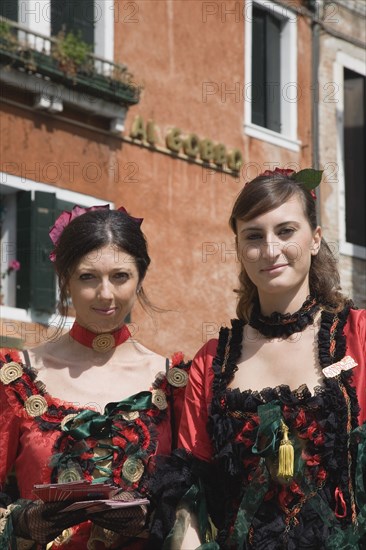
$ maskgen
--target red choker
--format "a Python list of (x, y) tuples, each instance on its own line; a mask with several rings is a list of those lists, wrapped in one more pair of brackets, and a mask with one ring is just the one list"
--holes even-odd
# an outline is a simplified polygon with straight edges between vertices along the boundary
[(125, 325), (111, 333), (103, 333), (97, 334), (82, 326), (76, 321), (75, 321), (69, 333), (74, 340), (85, 346), (93, 349), (98, 352), (107, 352), (125, 342), (130, 336), (130, 332), (127, 326)]

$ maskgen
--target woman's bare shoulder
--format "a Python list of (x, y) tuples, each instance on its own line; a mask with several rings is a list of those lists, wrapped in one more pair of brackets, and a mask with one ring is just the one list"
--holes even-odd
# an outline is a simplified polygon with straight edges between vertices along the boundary
[(132, 340), (131, 343), (136, 352), (142, 355), (147, 356), (165, 361), (166, 359), (164, 356), (148, 348), (136, 340)]
[(30, 360), (31, 366), (37, 369), (43, 366), (43, 358), (47, 356), (48, 357), (54, 357), (63, 356), (68, 346), (69, 338), (67, 334), (66, 334), (55, 340), (49, 340), (41, 343), (33, 347), (28, 348), (26, 351), (29, 356)]

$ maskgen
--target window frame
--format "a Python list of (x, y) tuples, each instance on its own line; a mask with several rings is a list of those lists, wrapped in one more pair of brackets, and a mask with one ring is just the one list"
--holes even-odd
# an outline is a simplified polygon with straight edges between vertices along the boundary
[[(114, 61), (114, 0), (94, 0), (94, 18), (95, 22), (94, 33), (94, 54), (109, 61)], [(39, 0), (18, 0), (18, 22), (33, 31), (47, 36), (51, 36), (51, 0), (46, 4), (43, 5)], [(40, 50), (45, 46), (41, 40), (39, 43)]]
[(333, 68), (334, 81), (339, 88), (339, 99), (336, 106), (336, 129), (337, 151), (338, 181), (338, 224), (339, 252), (344, 255), (366, 260), (366, 247), (351, 243), (346, 241), (346, 213), (344, 159), (344, 68), (348, 69), (361, 75), (366, 76), (366, 62), (343, 52), (338, 51), (336, 57)]
[[(1, 187), (13, 188), (15, 193), (18, 191), (32, 191), (32, 199), (35, 191), (41, 191), (55, 194), (57, 199), (80, 205), (86, 207), (109, 204), (110, 208), (114, 208), (114, 203), (108, 200), (104, 200), (94, 196), (85, 194), (67, 189), (58, 188), (51, 185), (27, 179), (23, 177), (10, 174), (4, 172), (0, 172), (0, 179)], [(44, 313), (31, 309), (24, 309), (12, 306), (0, 305), (1, 317), (5, 319), (34, 323), (34, 322), (48, 325), (53, 324), (61, 318), (57, 312), (51, 314)], [(67, 318), (67, 321), (73, 321), (73, 318)]]
[[(290, 101), (283, 95), (283, 85), (297, 85), (297, 57), (298, 53), (297, 42), (297, 15), (289, 7), (276, 4), (267, 0), (247, 0), (245, 4), (245, 27), (244, 54), (245, 68), (244, 107), (244, 131), (246, 135), (271, 143), (295, 152), (300, 152), (301, 142), (297, 137), (298, 116), (297, 99)], [(252, 122), (251, 86), (252, 78), (252, 43), (253, 21), (253, 4), (268, 11), (283, 21), (283, 26), (280, 44), (281, 59), (280, 66), (281, 106), (281, 120), (282, 132), (277, 132), (258, 125)]]

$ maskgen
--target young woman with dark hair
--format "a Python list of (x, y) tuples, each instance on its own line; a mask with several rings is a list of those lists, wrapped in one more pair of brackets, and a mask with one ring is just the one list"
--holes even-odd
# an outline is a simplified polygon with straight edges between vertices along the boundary
[[(59, 216), (50, 234), (56, 249), (50, 254), (58, 276), (61, 314), (67, 315), (70, 301), (75, 312), (75, 321), (70, 331), (27, 351), (2, 350), (0, 365), (1, 443), (0, 480), (2, 515), (0, 522), (0, 548), (40, 548), (78, 550), (130, 548), (135, 550), (148, 548), (147, 528), (151, 507), (142, 501), (133, 506), (105, 509), (103, 504), (92, 509), (83, 508), (73, 511), (63, 511), (73, 497), (66, 495), (66, 502), (43, 502), (35, 498), (34, 485), (85, 480), (89, 482), (107, 482), (120, 490), (112, 499), (126, 501), (149, 497), (148, 480), (157, 453), (169, 454), (172, 447), (172, 417), (179, 414), (178, 407), (187, 378), (186, 369), (180, 354), (173, 363), (148, 349), (132, 338), (125, 322), (137, 299), (147, 310), (153, 307), (144, 293), (142, 285), (150, 262), (146, 240), (140, 228), (142, 220), (131, 217), (124, 209), (113, 211), (106, 207), (76, 208)], [(7, 485), (7, 475), (14, 468), (20, 497), (12, 503)]]
[[(193, 360), (179, 432), (179, 450), (165, 470), (170, 486), (180, 487), (176, 499), (185, 493), (165, 547), (184, 550), (200, 547), (207, 549), (306, 550), (365, 549), (366, 505), (365, 488), (366, 448), (366, 310), (359, 310), (341, 293), (336, 263), (316, 221), (315, 201), (310, 190), (320, 175), (313, 171), (294, 172), (277, 170), (268, 172), (245, 185), (235, 202), (230, 219), (230, 225), (235, 235), (240, 268), (237, 315), (230, 328), (222, 328), (218, 339), (207, 342)], [(170, 488), (161, 484), (160, 497), (164, 502), (167, 494), (173, 499)], [(165, 530), (174, 519), (170, 510)]]

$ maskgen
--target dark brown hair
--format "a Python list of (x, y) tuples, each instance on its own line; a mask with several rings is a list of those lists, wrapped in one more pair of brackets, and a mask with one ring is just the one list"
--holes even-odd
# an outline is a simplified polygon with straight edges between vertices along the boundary
[[(315, 200), (310, 192), (300, 183), (287, 176), (279, 174), (275, 174), (268, 176), (260, 176), (245, 185), (235, 201), (230, 218), (229, 223), (232, 230), (237, 236), (237, 220), (249, 221), (258, 216), (277, 208), (294, 196), (299, 197), (303, 206), (304, 213), (312, 230), (317, 229), (317, 221)], [(340, 279), (337, 266), (337, 262), (325, 240), (323, 238), (318, 253), (311, 257), (311, 263), (309, 275), (310, 293), (327, 309), (331, 311), (337, 311), (343, 308), (347, 300), (340, 292)], [(239, 278), (240, 288), (234, 291), (238, 293), (237, 314), (238, 318), (248, 321), (253, 302), (258, 295), (257, 288), (249, 278), (242, 266)]]

